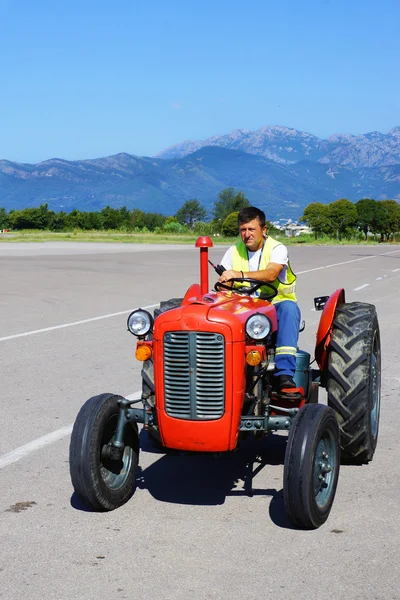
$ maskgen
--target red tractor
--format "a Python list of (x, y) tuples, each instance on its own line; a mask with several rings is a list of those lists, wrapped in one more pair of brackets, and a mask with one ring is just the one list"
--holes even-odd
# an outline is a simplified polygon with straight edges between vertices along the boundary
[[(103, 394), (90, 398), (81, 408), (73, 428), (70, 447), (70, 471), (75, 492), (85, 504), (95, 510), (112, 510), (125, 503), (134, 492), (139, 453), (138, 422), (166, 449), (215, 453), (235, 451), (242, 436), (262, 437), (272, 431), (285, 430), (289, 431), (284, 462), (283, 491), (285, 508), (293, 524), (303, 528), (317, 528), (325, 522), (331, 509), (338, 481), (340, 461), (363, 463), (371, 461), (377, 444), (380, 402), (380, 335), (375, 306), (364, 303), (346, 303), (343, 289), (315, 300), (316, 310), (323, 310), (317, 334), (315, 358), (320, 370), (310, 368), (310, 354), (301, 350), (297, 351), (295, 381), (300, 391), (294, 398), (274, 390), (274, 354), (277, 320), (275, 308), (270, 301), (277, 292), (272, 285), (270, 298), (253, 297), (256, 290), (265, 283), (250, 279), (233, 281), (237, 287), (231, 288), (217, 282), (214, 291), (208, 291), (208, 248), (213, 244), (208, 237), (200, 237), (195, 244), (200, 250), (200, 284), (193, 284), (182, 298), (163, 301), (153, 315), (139, 308), (129, 315), (128, 328), (137, 338), (136, 359), (143, 361), (142, 376), (143, 392), (140, 400), (130, 400), (114, 394)], [(318, 404), (319, 387), (327, 388), (329, 405)], [(137, 402), (142, 402), (142, 408), (134, 407)]]

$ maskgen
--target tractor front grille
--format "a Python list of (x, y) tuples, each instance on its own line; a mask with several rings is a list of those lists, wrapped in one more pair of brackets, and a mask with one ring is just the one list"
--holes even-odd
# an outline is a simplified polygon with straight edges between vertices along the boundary
[(164, 338), (164, 390), (166, 411), (169, 416), (182, 419), (199, 420), (212, 420), (220, 418), (224, 413), (225, 371), (224, 365), (225, 359), (224, 337), (220, 334), (205, 332), (197, 332), (177, 331), (165, 333)]

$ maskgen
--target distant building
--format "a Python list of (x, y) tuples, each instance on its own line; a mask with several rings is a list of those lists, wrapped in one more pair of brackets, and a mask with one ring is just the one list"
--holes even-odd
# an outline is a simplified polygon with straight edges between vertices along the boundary
[(302, 234), (311, 234), (312, 232), (311, 228), (307, 226), (298, 224), (296, 223), (291, 223), (285, 226), (285, 235), (288, 237), (296, 237)]
[(305, 225), (300, 224), (291, 220), (293, 219), (281, 219), (272, 223), (275, 228), (280, 231), (284, 232), (287, 237), (296, 237), (302, 234), (311, 234), (312, 232), (311, 228)]

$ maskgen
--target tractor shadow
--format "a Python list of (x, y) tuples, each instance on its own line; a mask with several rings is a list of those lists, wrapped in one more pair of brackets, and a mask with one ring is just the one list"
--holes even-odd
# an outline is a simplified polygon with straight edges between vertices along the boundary
[[(137, 488), (147, 490), (158, 501), (180, 504), (197, 505), (223, 505), (227, 497), (238, 496), (271, 496), (269, 511), (271, 520), (279, 527), (293, 529), (284, 509), (283, 494), (282, 488), (256, 488), (254, 479), (266, 465), (283, 465), (287, 440), (287, 436), (269, 434), (268, 438), (257, 440), (250, 437), (242, 441), (239, 449), (233, 452), (216, 454), (200, 453), (184, 453), (177, 451), (169, 451), (145, 469), (139, 470), (137, 478)], [(156, 451), (144, 430), (141, 436), (141, 448), (146, 451)]]

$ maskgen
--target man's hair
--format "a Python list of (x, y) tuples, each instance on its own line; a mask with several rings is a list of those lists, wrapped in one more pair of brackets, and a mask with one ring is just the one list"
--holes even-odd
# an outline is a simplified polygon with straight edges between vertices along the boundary
[(241, 209), (238, 215), (238, 221), (239, 227), (241, 224), (245, 224), (255, 219), (258, 219), (260, 224), (261, 228), (265, 227), (266, 223), (266, 217), (264, 212), (256, 207), (246, 207)]

